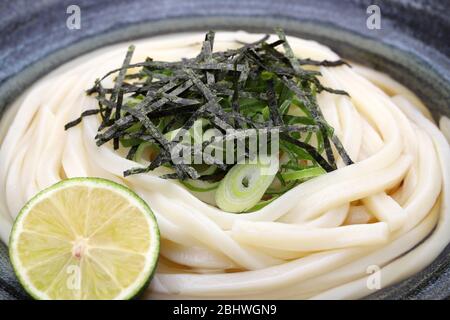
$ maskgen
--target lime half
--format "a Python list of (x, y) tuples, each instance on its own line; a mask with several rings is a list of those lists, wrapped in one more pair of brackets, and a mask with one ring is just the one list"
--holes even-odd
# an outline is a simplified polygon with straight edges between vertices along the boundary
[(39, 193), (26, 204), (17, 217), (11, 233), (9, 247), (12, 264), (19, 280), (28, 293), (37, 299), (128, 299), (133, 297), (146, 287), (153, 274), (157, 263), (160, 243), (158, 226), (149, 206), (138, 196), (126, 187), (107, 180), (96, 178), (75, 178), (62, 181)]

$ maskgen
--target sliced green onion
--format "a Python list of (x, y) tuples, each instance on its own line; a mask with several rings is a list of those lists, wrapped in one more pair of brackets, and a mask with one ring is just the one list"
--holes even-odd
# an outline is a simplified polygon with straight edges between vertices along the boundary
[(261, 74), (261, 79), (266, 80), (272, 79), (275, 75), (273, 72), (266, 71), (262, 71)]
[(216, 193), (216, 202), (218, 207), (224, 211), (237, 213), (246, 211), (254, 206), (258, 203), (273, 180), (278, 170), (278, 159), (274, 157), (271, 158), (259, 159), (256, 164), (237, 164), (231, 168), (229, 172), (225, 176), (220, 183)]
[(188, 189), (195, 192), (205, 192), (213, 190), (218, 188), (220, 181), (214, 182), (210, 182), (202, 180), (199, 180), (187, 179), (185, 180), (181, 180), (180, 182)]
[(322, 168), (317, 166), (316, 167), (308, 168), (296, 171), (289, 171), (291, 172), (282, 173), (282, 176), (285, 181), (302, 180), (304, 180), (312, 178), (323, 174), (327, 172)]
[(266, 190), (266, 194), (271, 194), (269, 195), (276, 194), (282, 194), (289, 190), (293, 188), (297, 183), (296, 181), (289, 181), (289, 182), (282, 186), (278, 188), (274, 188), (270, 187)]
[(270, 116), (270, 112), (269, 107), (268, 108), (267, 106), (263, 108), (262, 111), (262, 115), (265, 121), (269, 120)]
[[(176, 136), (181, 129), (182, 128), (179, 128), (168, 132), (164, 134), (164, 136), (168, 141), (172, 141)], [(188, 135), (189, 137), (189, 132), (186, 133), (186, 139)]]
[(124, 131), (127, 133), (133, 133), (137, 132), (142, 128), (142, 124), (140, 123), (136, 123), (134, 124)]
[(282, 115), (286, 115), (289, 110), (290, 107), (292, 103), (292, 99), (288, 99), (286, 100), (281, 104), (279, 108)]
[(126, 105), (132, 108), (139, 104), (144, 98), (144, 96), (142, 95), (140, 95), (136, 97), (129, 97), (126, 101)]
[[(128, 148), (139, 144), (143, 142), (144, 141), (138, 138), (120, 138), (119, 140), (122, 146), (126, 148)], [(134, 124), (125, 130), (126, 133), (135, 133), (139, 131), (142, 127), (142, 124), (138, 123), (137, 123), (135, 124)]]
[(208, 165), (206, 169), (202, 169), (202, 170), (197, 169), (198, 173), (199, 171), (200, 176), (205, 176), (214, 174), (217, 170), (218, 169), (217, 167), (213, 165)]
[(263, 208), (272, 202), (276, 199), (278, 198), (278, 196), (274, 196), (273, 198), (266, 200), (259, 201), (256, 205), (251, 208), (246, 211), (248, 212), (252, 212), (257, 211)]
[(128, 148), (133, 146), (138, 145), (143, 142), (143, 140), (136, 138), (128, 138), (130, 139), (124, 138), (119, 138), (120, 142), (123, 147)]
[(143, 164), (149, 163), (147, 162), (150, 161), (151, 154), (154, 152), (158, 152), (159, 150), (158, 146), (156, 144), (149, 142), (144, 142), (139, 145), (133, 158), (134, 161)]
[(291, 158), (295, 158), (314, 161), (314, 159), (310, 154), (301, 148), (294, 145), (292, 145), (288, 144), (281, 140), (280, 145), (280, 149), (284, 152), (288, 152), (286, 153), (290, 154)]

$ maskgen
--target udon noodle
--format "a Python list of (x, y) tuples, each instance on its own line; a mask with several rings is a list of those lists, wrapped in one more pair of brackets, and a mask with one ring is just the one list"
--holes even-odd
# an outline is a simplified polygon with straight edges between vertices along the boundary
[[(373, 293), (378, 287), (370, 286), (370, 277), (379, 276), (381, 289), (418, 272), (433, 261), (450, 241), (449, 176), (450, 152), (448, 142), (433, 121), (425, 105), (410, 91), (387, 76), (362, 66), (316, 67), (322, 74), (320, 80), (324, 85), (348, 91), (350, 97), (321, 92), (317, 100), (327, 121), (332, 125), (355, 164), (346, 167), (341, 161), (338, 170), (302, 183), (259, 211), (243, 214), (228, 213), (202, 202), (176, 181), (160, 179), (157, 171), (123, 178), (122, 172), (133, 166), (133, 162), (125, 158), (122, 150), (114, 151), (110, 143), (97, 148), (94, 138), (100, 120), (95, 117), (85, 118), (79, 126), (64, 132), (64, 124), (77, 117), (82, 111), (96, 107), (96, 100), (85, 95), (85, 90), (99, 77), (120, 65), (128, 44), (121, 44), (95, 51), (62, 66), (33, 85), (3, 115), (0, 130), (0, 237), (6, 244), (13, 220), (27, 200), (39, 191), (64, 178), (84, 176), (102, 177), (127, 185), (146, 200), (156, 215), (162, 236), (161, 257), (156, 274), (144, 298), (229, 298), (242, 299), (359, 298)], [(197, 55), (203, 35), (199, 34), (159, 37), (135, 42), (136, 52), (133, 60), (141, 61), (148, 55), (157, 60), (173, 61)], [(334, 60), (340, 58), (328, 48), (313, 41), (289, 38), (297, 57)], [(216, 35), (216, 50), (240, 47), (236, 40), (253, 41), (260, 35), (223, 32)], [(448, 134), (448, 118), (443, 122)]]

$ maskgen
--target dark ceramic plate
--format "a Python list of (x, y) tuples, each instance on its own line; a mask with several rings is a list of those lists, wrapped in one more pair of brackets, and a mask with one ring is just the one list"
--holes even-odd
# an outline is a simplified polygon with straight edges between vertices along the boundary
[[(35, 80), (62, 63), (91, 50), (115, 42), (159, 34), (192, 30), (221, 29), (270, 32), (274, 25), (280, 25), (290, 34), (318, 40), (331, 47), (344, 57), (386, 72), (412, 89), (427, 103), (436, 118), (444, 114), (450, 117), (450, 21), (448, 17), (450, 6), (449, 1), (413, 0), (387, 0), (383, 1), (347, 0), (300, 0), (296, 1), (282, 0), (217, 0), (156, 0), (152, 1), (100, 0), (15, 0), (0, 3), (0, 116), (7, 104)], [(450, 297), (450, 245), (427, 269), (404, 281), (379, 291), (368, 297), (372, 299), (444, 299)], [(0, 299), (22, 299), (27, 297), (18, 284), (10, 268), (6, 247), (0, 243)], [(381, 29), (368, 29), (366, 22), (369, 15), (366, 11), (369, 4), (378, 4), (381, 10)], [(81, 10), (81, 29), (67, 29), (66, 22), (68, 17), (67, 6), (77, 4)]]

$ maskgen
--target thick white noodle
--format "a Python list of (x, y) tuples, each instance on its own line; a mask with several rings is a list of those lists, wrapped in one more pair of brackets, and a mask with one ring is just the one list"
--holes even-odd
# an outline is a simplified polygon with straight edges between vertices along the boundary
[[(259, 211), (247, 214), (233, 214), (224, 212), (199, 200), (181, 185), (158, 177), (164, 169), (123, 179), (122, 172), (138, 164), (124, 158), (124, 150), (114, 151), (110, 143), (97, 148), (94, 138), (100, 121), (94, 116), (85, 118), (81, 124), (67, 131), (63, 128), (65, 123), (76, 118), (83, 110), (97, 107), (95, 99), (85, 96), (85, 90), (99, 77), (121, 64), (128, 42), (98, 50), (62, 66), (40, 80), (13, 103), (2, 117), (0, 126), (0, 237), (6, 244), (14, 218), (27, 200), (42, 189), (64, 178), (82, 176), (104, 177), (127, 185), (145, 199), (156, 214), (161, 231), (161, 259), (156, 275), (144, 297), (150, 298), (301, 299), (305, 298), (326, 299), (361, 298), (378, 290), (367, 285), (373, 265), (380, 269), (381, 289), (421, 270), (437, 257), (450, 240), (449, 144), (449, 120), (443, 116), (440, 121), (441, 132), (433, 122), (426, 106), (409, 90), (386, 75), (362, 66), (310, 67), (321, 71), (323, 85), (346, 90), (350, 97), (325, 93), (318, 94), (319, 105), (328, 122), (332, 125), (355, 164), (346, 167), (338, 157), (338, 170), (308, 181), (291, 190)], [(176, 60), (197, 55), (204, 35), (196, 33), (166, 36), (136, 41), (135, 62), (150, 56), (156, 60)], [(340, 58), (328, 48), (312, 41), (289, 38), (296, 55), (303, 58), (334, 60)], [(236, 40), (249, 42), (258, 39), (261, 35), (221, 32), (216, 35), (215, 51), (240, 47)]]

